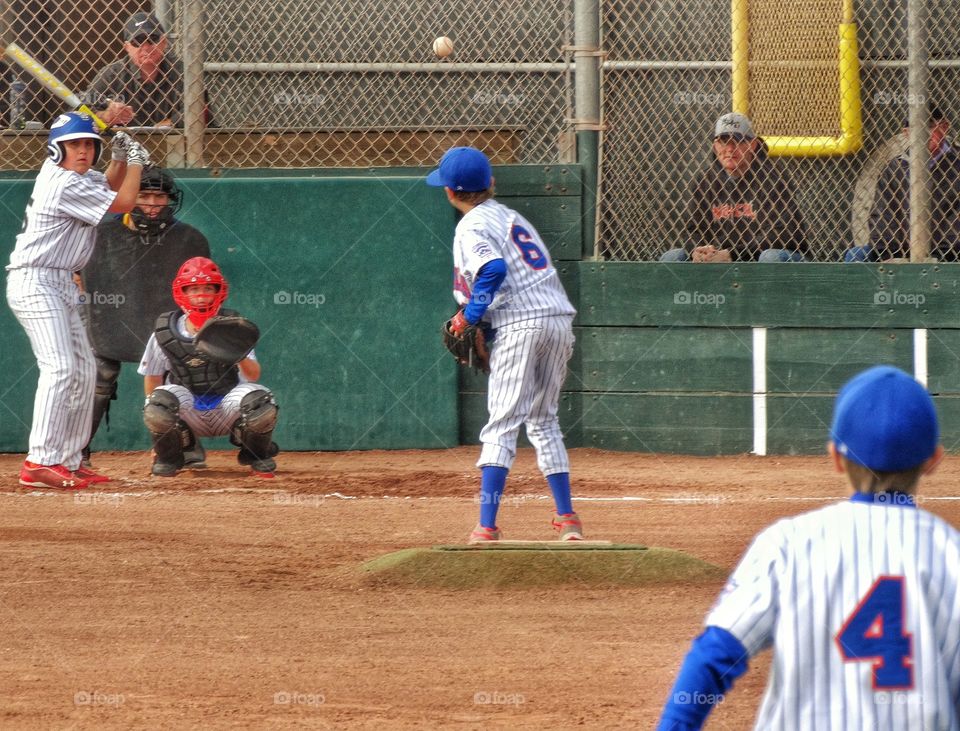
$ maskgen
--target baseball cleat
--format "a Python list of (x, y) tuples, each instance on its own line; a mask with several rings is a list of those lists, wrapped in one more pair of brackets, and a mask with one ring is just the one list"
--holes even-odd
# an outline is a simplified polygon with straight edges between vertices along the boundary
[(88, 487), (90, 481), (76, 475), (61, 464), (53, 465), (41, 465), (27, 461), (25, 461), (21, 469), (19, 477), (19, 483), (24, 486), (33, 487), (49, 487), (61, 489), (80, 489)]
[(252, 476), (261, 479), (272, 479), (276, 476), (273, 471), (263, 471), (252, 469), (251, 472)]
[(501, 537), (501, 530), (498, 528), (488, 528), (478, 524), (471, 533), (468, 540), (468, 544), (479, 544), (488, 542), (499, 541)]
[(183, 451), (184, 461), (184, 469), (203, 469), (207, 467), (205, 459), (205, 449), (198, 441), (196, 445), (193, 449)]
[(110, 478), (104, 475), (95, 472), (87, 466), (82, 464), (77, 470), (74, 470), (74, 475), (83, 480), (87, 480), (91, 484), (96, 484), (109, 482)]
[(555, 515), (552, 520), (552, 527), (560, 533), (559, 538), (560, 541), (574, 541), (583, 540), (583, 533), (582, 524), (576, 513), (569, 513), (571, 514)]
[(151, 468), (151, 474), (155, 476), (166, 477), (172, 477), (176, 475), (180, 468), (174, 464), (166, 463), (155, 461)]

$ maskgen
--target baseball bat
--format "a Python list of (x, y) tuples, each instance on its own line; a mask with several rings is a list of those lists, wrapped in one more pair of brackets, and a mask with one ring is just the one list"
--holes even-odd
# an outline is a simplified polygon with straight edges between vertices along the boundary
[(11, 42), (2, 50), (2, 57), (12, 61), (26, 71), (46, 89), (62, 100), (72, 109), (89, 115), (103, 134), (111, 128), (102, 120), (86, 105), (64, 84), (60, 80), (17, 44)]

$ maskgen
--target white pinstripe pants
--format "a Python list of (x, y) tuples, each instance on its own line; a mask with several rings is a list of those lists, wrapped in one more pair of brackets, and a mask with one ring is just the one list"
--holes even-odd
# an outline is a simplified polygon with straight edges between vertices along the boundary
[(479, 435), (482, 447), (478, 466), (498, 466), (511, 468), (516, 455), (516, 444), (521, 424), (525, 424), (527, 436), (536, 451), (539, 470), (545, 475), (570, 471), (569, 461), (559, 424), (558, 404), (567, 364), (573, 352), (574, 338), (571, 317), (544, 317), (499, 327), (491, 349), (487, 404), (490, 419)]
[(45, 465), (62, 464), (70, 470), (79, 468), (82, 450), (89, 438), (96, 377), (95, 358), (81, 318), (78, 301), (79, 292), (69, 271), (45, 268), (20, 268), (9, 271), (7, 281), (7, 302), (28, 336), (39, 370), (27, 460)]
[(240, 417), (240, 403), (243, 397), (253, 391), (260, 390), (269, 391), (265, 387), (255, 383), (240, 383), (224, 396), (223, 400), (213, 409), (202, 411), (195, 408), (193, 394), (187, 387), (175, 384), (167, 384), (157, 387), (175, 395), (180, 403), (179, 417), (188, 425), (196, 437), (209, 437), (229, 435), (234, 424)]

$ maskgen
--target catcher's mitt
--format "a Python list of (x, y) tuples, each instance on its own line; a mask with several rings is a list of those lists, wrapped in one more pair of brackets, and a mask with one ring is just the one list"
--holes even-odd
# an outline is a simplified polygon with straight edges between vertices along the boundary
[(208, 320), (197, 333), (195, 340), (195, 348), (198, 354), (210, 361), (231, 365), (242, 361), (256, 344), (260, 335), (258, 327), (252, 321), (240, 316), (217, 316)]
[(450, 318), (442, 324), (441, 333), (443, 345), (449, 350), (459, 364), (482, 370), (485, 373), (489, 373), (489, 352), (486, 345), (486, 339), (483, 332), (479, 327), (468, 324), (459, 334), (454, 332), (450, 325), (454, 318)]

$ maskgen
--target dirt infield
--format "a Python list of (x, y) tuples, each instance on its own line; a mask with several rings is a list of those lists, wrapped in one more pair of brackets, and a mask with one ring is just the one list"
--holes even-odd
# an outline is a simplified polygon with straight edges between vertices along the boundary
[[(96, 455), (95, 466), (119, 479), (104, 490), (71, 494), (17, 489), (18, 455), (0, 455), (0, 501), (2, 658), (0, 662), (0, 724), (4, 728), (342, 727), (547, 728), (652, 727), (683, 654), (721, 584), (594, 588), (573, 583), (550, 588), (471, 591), (373, 587), (354, 576), (360, 562), (400, 548), (462, 542), (475, 521), (476, 448), (447, 451), (282, 454), (277, 480), (254, 480), (225, 453), (211, 454), (210, 468), (169, 479), (147, 477), (149, 457), (141, 453)], [(573, 450), (574, 492), (589, 537), (681, 549), (730, 570), (754, 532), (778, 516), (794, 514), (848, 493), (825, 457), (712, 459)], [(551, 504), (530, 452), (525, 450), (511, 476), (500, 522), (508, 539), (548, 539)], [(764, 685), (767, 659), (760, 658), (715, 713), (711, 729), (748, 728)], [(923, 487), (924, 507), (960, 525), (960, 460), (949, 460)]]

